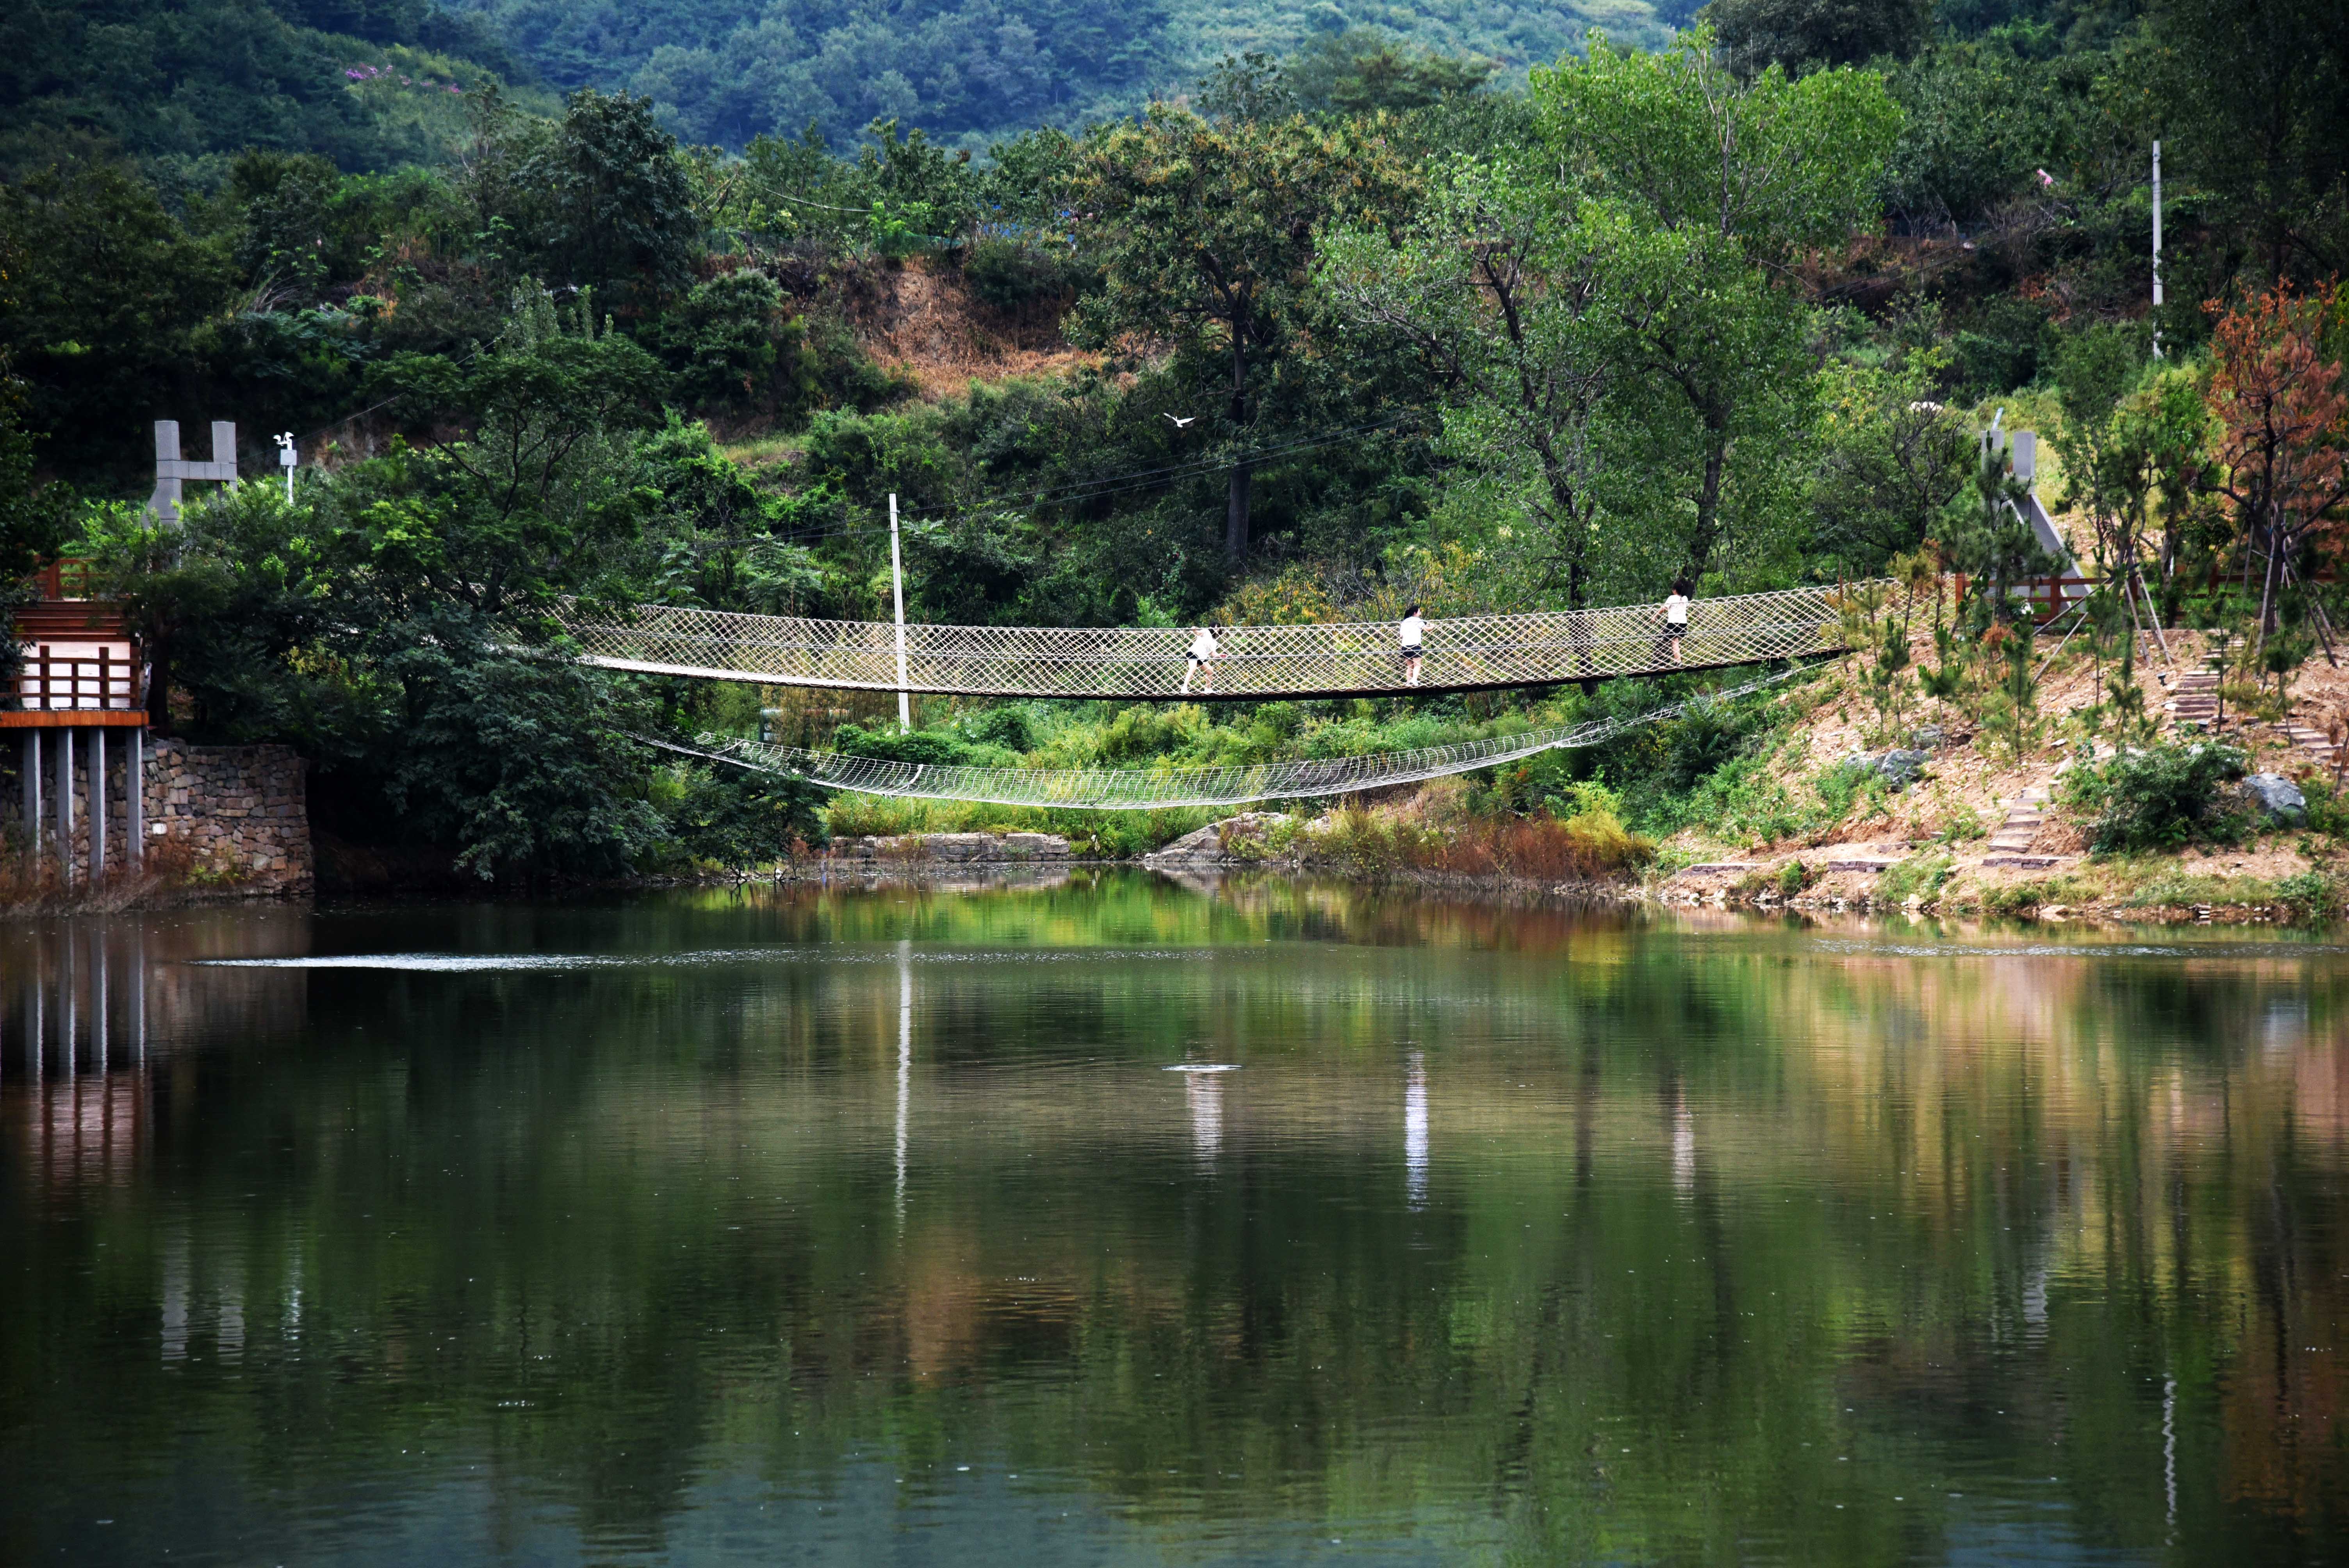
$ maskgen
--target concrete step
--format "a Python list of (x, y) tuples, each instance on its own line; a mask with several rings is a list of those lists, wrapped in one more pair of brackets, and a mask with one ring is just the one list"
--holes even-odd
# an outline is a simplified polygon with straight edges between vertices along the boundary
[(2030, 869), (2048, 869), (2062, 863), (2064, 857), (2053, 855), (2011, 854), (1996, 854), (1985, 857), (1980, 863), (1985, 869), (2009, 868)]

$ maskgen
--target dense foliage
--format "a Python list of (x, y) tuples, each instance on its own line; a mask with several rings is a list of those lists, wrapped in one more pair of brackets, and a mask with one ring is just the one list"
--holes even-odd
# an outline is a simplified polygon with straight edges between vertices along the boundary
[[(1949, 0), (1932, 12), (1819, 0), (1715, 0), (1703, 26), (1509, 50), (1397, 15), (1398, 33), (1271, 18), (1237, 45), (1296, 36), (1286, 58), (1238, 47), (1194, 83), (1158, 80), (1184, 17), (1168, 11), (779, 15), (636, 4), (563, 12), (356, 4), (244, 12), (253, 49), (292, 49), (264, 87), (220, 77), (181, 14), (123, 2), (20, 40), (0, 188), (0, 518), (13, 575), (78, 530), (152, 639), (157, 719), (201, 738), (292, 739), (317, 760), (323, 809), (345, 830), (429, 841), (512, 876), (774, 852), (821, 830), (803, 801), (763, 802), (633, 748), (631, 731), (776, 727), (794, 741), (1060, 764), (1239, 759), (1422, 744), (1525, 720), (1526, 699), (1114, 713), (1041, 705), (1016, 721), (936, 702), (905, 738), (859, 698), (674, 688), (564, 666), (543, 613), (562, 593), (864, 619), (888, 613), (887, 500), (900, 503), (909, 615), (958, 623), (1166, 624), (1467, 612), (1609, 602), (1956, 569), (1984, 583), (1934, 671), (2019, 752), (2032, 734), (2032, 638), (1995, 590), (2048, 568), (1984, 423), (2003, 404), (2046, 433), (2056, 502), (2088, 520), (2096, 556), (2173, 618), (2227, 619), (2279, 692), (2333, 592), (2323, 566), (2344, 507), (2343, 294), (2315, 283), (2349, 262), (2340, 150), (2349, 146), (2349, 26), (2320, 5)], [(1597, 766), (1641, 830), (1667, 828), (1762, 765), (1745, 718), (1706, 709), (1588, 759), (1554, 759), (1471, 792), (1476, 812), (1554, 816)], [(123, 507), (147, 490), (148, 420), (235, 418), (251, 467), (274, 471), (270, 433), (298, 438), (297, 490), (205, 502), (167, 540)], [(2147, 155), (2165, 139), (2168, 304), (2149, 311)], [(1652, 706), (1632, 688), (1547, 697), (1548, 717)], [(572, 93), (559, 103), (499, 83), (527, 57)], [(1869, 692), (1892, 725), (1906, 689), (1896, 668)], [(2189, 57), (2243, 62), (2225, 84), (2182, 73)], [(1093, 107), (1156, 98), (1142, 114), (1085, 125)], [(965, 51), (865, 69), (874, 51)]]

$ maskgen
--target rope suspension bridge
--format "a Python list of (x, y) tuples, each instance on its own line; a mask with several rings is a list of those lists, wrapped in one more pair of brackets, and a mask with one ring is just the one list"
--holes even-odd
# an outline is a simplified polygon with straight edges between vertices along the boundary
[(986, 696), (1252, 701), (1493, 689), (1782, 663), (1792, 666), (1744, 685), (1636, 715), (1404, 751), (1236, 766), (1037, 769), (913, 763), (705, 736), (698, 748), (653, 741), (663, 748), (855, 793), (1019, 806), (1119, 810), (1237, 806), (1249, 801), (1338, 796), (1505, 765), (1549, 750), (1587, 748), (1702, 704), (1750, 694), (1796, 673), (1795, 661), (1846, 651), (1845, 590), (1819, 587), (1702, 601), (1692, 604), (1677, 657), (1659, 604), (1425, 622), (1421, 683), (1408, 685), (1392, 623), (1232, 627), (1219, 631), (1212, 689), (1184, 691), (1192, 633), (1186, 629), (984, 627), (819, 621), (649, 604), (605, 620), (575, 610), (563, 619), (585, 662), (618, 670), (791, 686)]
[(1211, 689), (1184, 690), (1191, 629), (989, 627), (812, 620), (650, 604), (603, 618), (576, 608), (560, 619), (587, 663), (620, 670), (787, 686), (1010, 698), (1064, 697), (1220, 701), (1428, 694), (1610, 679), (1773, 662), (1843, 650), (1839, 591), (1819, 587), (1699, 601), (1692, 605), (1678, 660), (1674, 658), (1658, 604), (1426, 621), (1422, 681), (1406, 685), (1392, 622), (1241, 626), (1220, 629)]
[(1630, 717), (1528, 730), (1484, 739), (1396, 752), (1238, 766), (1071, 769), (1028, 769), (911, 763), (704, 736), (699, 749), (655, 741), (658, 747), (756, 771), (806, 779), (826, 788), (864, 794), (1019, 806), (1139, 810), (1182, 807), (1226, 807), (1264, 800), (1332, 797), (1501, 766), (1550, 750), (1588, 748), (1642, 726), (1667, 720), (1698, 705), (1746, 696), (1798, 672), (1790, 668), (1723, 693), (1708, 694)]

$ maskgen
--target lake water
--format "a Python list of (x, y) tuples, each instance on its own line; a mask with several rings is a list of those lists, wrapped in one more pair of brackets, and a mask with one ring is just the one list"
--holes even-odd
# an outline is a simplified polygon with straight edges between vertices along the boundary
[(1212, 889), (1083, 872), (1054, 886), (687, 892), (624, 902), (328, 911), (246, 910), (0, 926), (0, 1562), (831, 1564), (2338, 1562), (2349, 1549), (2343, 1315), (2349, 1282), (2349, 947), (2285, 934), (2070, 934), (1525, 910), (1279, 881)]

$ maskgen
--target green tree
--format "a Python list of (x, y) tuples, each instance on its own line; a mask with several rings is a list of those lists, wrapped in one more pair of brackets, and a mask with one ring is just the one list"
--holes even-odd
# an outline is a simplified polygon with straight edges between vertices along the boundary
[(2115, 109), (2148, 137), (2163, 137), (2174, 173), (2214, 197), (2212, 218), (2255, 254), (2268, 279), (2323, 277), (2349, 265), (2349, 221), (2341, 205), (2342, 182), (2349, 174), (2349, 13), (2329, 0), (2152, 0), (2140, 32), (2121, 52), (2110, 95)]
[(610, 287), (642, 307), (685, 286), (699, 234), (689, 180), (672, 137), (654, 121), (649, 99), (583, 88), (569, 98), (560, 125), (521, 163), (514, 179), (537, 209), (533, 248), (547, 279), (577, 287)]
[(1883, 57), (1906, 58), (1928, 38), (1933, 19), (1930, 0), (1712, 0), (1699, 14), (1700, 20), (1713, 28), (1723, 49), (1740, 68), (1756, 70), (1774, 64), (1788, 69), (1861, 64)]
[[(1298, 117), (1270, 122), (1235, 119), (1214, 122), (1161, 103), (1137, 120), (1110, 126), (1089, 138), (1081, 150), (1072, 183), (1082, 236), (1103, 268), (1103, 289), (1081, 302), (1071, 321), (1081, 341), (1098, 346), (1170, 339), (1198, 371), (1220, 362), (1225, 438), (1245, 450), (1264, 390), (1292, 350), (1309, 303), (1307, 291), (1317, 231), (1324, 225), (1384, 222), (1402, 206), (1412, 181), (1381, 139), (1343, 126), (1318, 127)], [(1243, 456), (1230, 469), (1224, 546), (1227, 562), (1239, 562), (1249, 543), (1251, 465)]]
[(1355, 27), (1319, 37), (1285, 61), (1281, 77), (1297, 107), (1309, 113), (1359, 116), (1383, 110), (1400, 112), (1423, 108), (1482, 89), (1497, 67), (1493, 61), (1440, 56), (1410, 46), (1374, 27)]
[(1346, 317), (1407, 343), (1440, 393), (1445, 449), (1495, 480), (1537, 521), (1538, 582), (1562, 588), (1568, 605), (1579, 608), (1588, 597), (1592, 535), (1599, 510), (1598, 425), (1619, 375), (1613, 332), (1602, 317), (1608, 284), (1630, 238), (1618, 225), (1576, 221), (1566, 190), (1514, 166), (1493, 167), (1462, 160), (1442, 181), (1415, 221), (1399, 235), (1361, 228), (1331, 235), (1318, 275)]
[(1907, 356), (1882, 368), (1837, 361), (1819, 372), (1816, 458), (1806, 486), (1821, 552), (1834, 562), (1837, 576), (1875, 576), (1896, 555), (1920, 548), (1973, 473), (1973, 451), (1968, 419), (1933, 399), (1942, 356), (1930, 352)]
[(1588, 57), (1533, 73), (1543, 138), (1534, 168), (1557, 171), (1580, 196), (1648, 235), (1647, 263), (1626, 273), (1614, 306), (1622, 329), (1617, 351), (1648, 403), (1649, 461), (1669, 460), (1682, 474), (1687, 509), (1682, 571), (1702, 577), (1723, 540), (1724, 492), (1739, 442), (1753, 437), (1761, 449), (1750, 457), (1759, 490), (1780, 482), (1772, 472), (1790, 463), (1805, 424), (1801, 295), (1792, 284), (1791, 263), (1801, 248), (1840, 241), (1875, 215), (1877, 190), (1900, 120), (1879, 77), (1839, 68), (1791, 80), (1775, 66), (1742, 83), (1716, 59), (1710, 33), (1696, 28), (1661, 55), (1623, 54), (1595, 34)]
[(13, 244), (7, 301), (0, 312), (0, 347), (27, 385), (26, 423), (51, 435), (50, 459), (72, 473), (111, 466), (133, 477), (152, 457), (148, 420), (185, 416), (171, 397), (195, 378), (189, 346), (192, 330), (227, 298), (230, 267), (215, 251), (195, 241), (163, 207), (152, 189), (124, 169), (108, 163), (47, 169), (18, 183), (0, 184), (0, 232)]
[(545, 291), (527, 283), (516, 291), (507, 328), (496, 343), (464, 359), (409, 354), (397, 356), (377, 377), (404, 417), (421, 428), (457, 421), (464, 433), (378, 470), (388, 483), (344, 522), (376, 552), (384, 590), (398, 597), (398, 614), (414, 614), (426, 598), (451, 600), (492, 617), (559, 592), (593, 589), (612, 548), (633, 537), (646, 499), (629, 483), (634, 433), (655, 425), (663, 373), (649, 353), (595, 317), (592, 294), (564, 311)]

